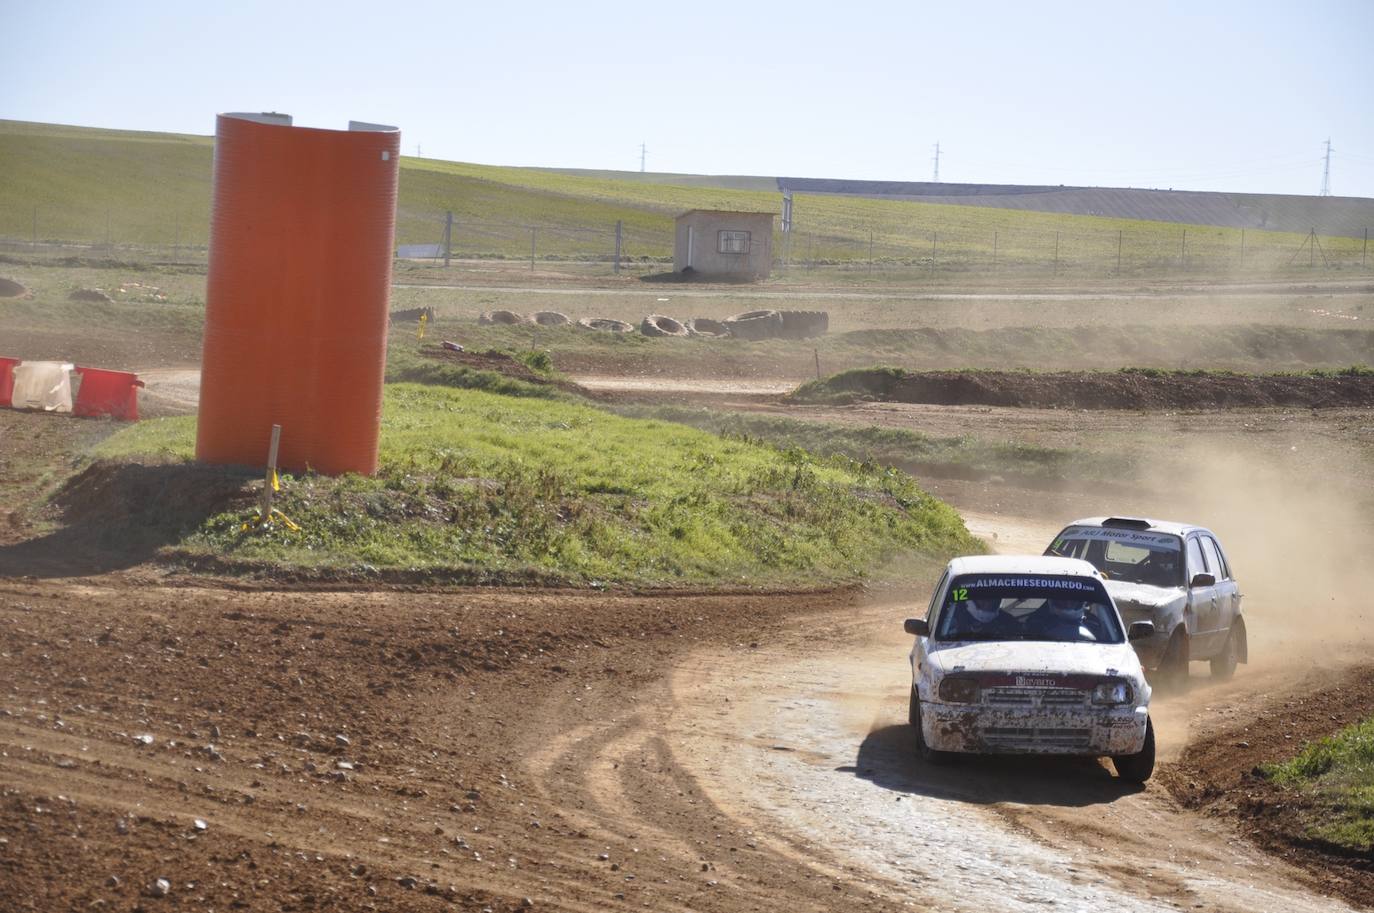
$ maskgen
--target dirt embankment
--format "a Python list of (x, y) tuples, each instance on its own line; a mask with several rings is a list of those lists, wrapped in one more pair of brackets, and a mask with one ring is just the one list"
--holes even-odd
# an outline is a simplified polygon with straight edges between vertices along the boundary
[(898, 369), (879, 368), (852, 371), (803, 387), (791, 398), (798, 403), (870, 400), (926, 404), (1089, 409), (1215, 409), (1284, 406), (1311, 407), (1361, 407), (1374, 405), (1374, 371), (1327, 375), (1268, 375), (1140, 370), (1044, 373), (989, 371), (911, 372)]
[(1307, 832), (1319, 808), (1299, 792), (1272, 784), (1261, 771), (1264, 765), (1286, 761), (1297, 755), (1306, 744), (1367, 718), (1374, 703), (1374, 665), (1357, 666), (1336, 677), (1328, 673), (1313, 673), (1281, 691), (1266, 691), (1238, 706), (1210, 707), (1193, 723), (1194, 734), (1175, 761), (1161, 769), (1160, 779), (1185, 807), (1234, 822), (1250, 840), (1310, 873), (1320, 886), (1360, 906), (1374, 907), (1374, 855), (1353, 853), (1312, 838)]

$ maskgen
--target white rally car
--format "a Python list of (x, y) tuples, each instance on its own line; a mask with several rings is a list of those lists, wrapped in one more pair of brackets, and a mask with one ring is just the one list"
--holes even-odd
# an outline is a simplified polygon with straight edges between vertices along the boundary
[(906, 619), (905, 630), (917, 638), (910, 655), (912, 678), (909, 717), (920, 753), (928, 762), (941, 763), (957, 753), (1022, 753), (1112, 757), (1119, 777), (1141, 783), (1153, 773), (1155, 749), (1153, 729), (1148, 713), (1151, 691), (1130, 640), (1152, 636), (1152, 622), (1137, 622), (1127, 631), (1099, 572), (1085, 560), (1037, 556), (971, 556), (951, 560), (934, 592), (926, 618)]
[(1108, 590), (1127, 623), (1145, 619), (1154, 623), (1155, 635), (1132, 642), (1144, 667), (1156, 671), (1155, 683), (1177, 685), (1187, 678), (1190, 661), (1209, 661), (1213, 677), (1230, 678), (1239, 663), (1248, 662), (1247, 630), (1239, 587), (1219, 540), (1210, 530), (1196, 525), (1129, 517), (1099, 517), (1074, 521), (1055, 537), (1045, 554), (1085, 559), (1103, 574)]

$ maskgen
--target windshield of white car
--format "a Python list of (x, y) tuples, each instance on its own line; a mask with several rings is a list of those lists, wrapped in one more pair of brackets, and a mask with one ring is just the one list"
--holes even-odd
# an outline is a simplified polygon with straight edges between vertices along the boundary
[(956, 577), (948, 588), (935, 626), (934, 639), (941, 641), (1035, 641), (1119, 644), (1125, 640), (1117, 613), (1099, 580), (1072, 576), (970, 574)]
[(1180, 538), (1176, 535), (1138, 530), (1090, 526), (1066, 528), (1052, 543), (1045, 554), (1087, 560), (1109, 580), (1165, 587), (1183, 586), (1185, 582)]

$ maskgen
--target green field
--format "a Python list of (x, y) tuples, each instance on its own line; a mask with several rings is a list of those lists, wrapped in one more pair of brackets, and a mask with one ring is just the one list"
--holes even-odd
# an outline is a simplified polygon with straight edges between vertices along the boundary
[[(286, 479), (278, 506), (303, 529), (242, 530), (248, 505), (208, 519), (177, 545), (183, 554), (275, 567), (416, 570), (469, 581), (736, 585), (805, 584), (857, 579), (905, 562), (981, 550), (953, 509), (923, 492), (908, 475), (894, 470), (709, 434), (675, 423), (625, 418), (579, 404), (399, 383), (386, 389), (379, 473), (373, 478), (305, 476)], [(113, 435), (94, 452), (103, 458), (189, 459), (193, 451), (194, 417), (145, 421)]]
[[(1302, 234), (1246, 231), (1243, 244), (1240, 230), (1143, 221), (833, 196), (797, 195), (794, 210), (796, 229), (789, 249), (779, 233), (773, 249), (797, 270), (809, 267), (845, 270), (876, 281), (926, 270), (944, 275), (1032, 267), (1054, 273), (1104, 275), (1120, 272), (1186, 271), (1219, 273), (1306, 266)], [(671, 257), (673, 216), (689, 208), (780, 211), (778, 192), (691, 184), (676, 175), (669, 184), (540, 169), (499, 167), (406, 157), (402, 158), (397, 243), (438, 243), (446, 210), (456, 214), (455, 248), (461, 257), (528, 258), (533, 240), (538, 258), (607, 260), (613, 252), (613, 224), (624, 223), (624, 256), (661, 262)], [(208, 243), (212, 142), (209, 137), (127, 132), (0, 121), (0, 239), (156, 248), (164, 256), (193, 255)], [(1361, 241), (1323, 236), (1318, 263), (1358, 269), (1361, 261)]]

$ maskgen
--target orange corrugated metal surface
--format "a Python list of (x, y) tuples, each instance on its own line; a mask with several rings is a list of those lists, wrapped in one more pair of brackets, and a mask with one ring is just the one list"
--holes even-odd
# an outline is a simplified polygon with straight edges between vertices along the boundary
[(352, 123), (348, 132), (294, 127), (284, 115), (219, 115), (214, 156), (214, 190), (196, 458), (213, 463), (264, 465), (273, 423), (282, 425), (279, 465), (294, 470), (309, 468), (328, 474), (376, 471), (401, 135), (394, 128)]

